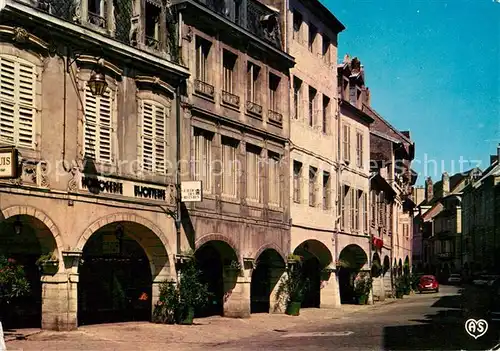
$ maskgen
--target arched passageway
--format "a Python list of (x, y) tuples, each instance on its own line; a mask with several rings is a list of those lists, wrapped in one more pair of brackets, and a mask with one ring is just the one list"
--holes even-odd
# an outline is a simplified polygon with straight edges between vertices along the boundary
[(403, 266), (402, 259), (399, 259), (398, 265), (397, 268), (398, 272), (398, 276), (402, 276), (403, 272)]
[(406, 275), (410, 274), (410, 265), (409, 258), (407, 255), (404, 262), (403, 271), (403, 273)]
[(376, 252), (374, 252), (372, 260), (371, 275), (373, 278), (377, 278), (381, 276), (384, 273), (382, 263), (379, 254)]
[(277, 251), (273, 249), (266, 249), (260, 254), (255, 263), (255, 267), (252, 273), (251, 282), (251, 313), (269, 313), (271, 310), (271, 306), (272, 294), (276, 286), (285, 270), (285, 263), (283, 259)]
[[(6, 219), (0, 222), (0, 255), (23, 267), (25, 275), (30, 285), (30, 290), (28, 294), (13, 301), (12, 305), (6, 306), (0, 306), (4, 328), (37, 328), (41, 327), (42, 304), (42, 289), (41, 278), (43, 273), (40, 268), (36, 263), (39, 258), (43, 255), (52, 256), (58, 260), (59, 254), (56, 241), (53, 234), (47, 226), (40, 220), (32, 216), (26, 215), (18, 215)], [(50, 274), (55, 274), (58, 268), (57, 265), (54, 270)]]
[(230, 292), (236, 283), (237, 276), (240, 271), (236, 268), (240, 263), (235, 251), (230, 245), (223, 241), (213, 240), (205, 243), (195, 251), (195, 257), (197, 266), (201, 273), (201, 277), (202, 283), (208, 284), (208, 289), (210, 294), (209, 303), (205, 306), (198, 308), (195, 312), (195, 317), (205, 317), (224, 314), (224, 303), (226, 293)]
[(384, 276), (388, 273), (386, 272), (390, 272), (390, 260), (388, 256), (387, 255), (384, 257), (383, 268), (383, 274)]
[(338, 275), (341, 303), (345, 304), (348, 303), (354, 303), (355, 296), (354, 293), (354, 279), (361, 269), (367, 262), (368, 258), (364, 250), (359, 245), (352, 244), (345, 247), (341, 252), (339, 256), (339, 264)]
[(322, 270), (330, 265), (333, 261), (331, 253), (329, 249), (324, 244), (317, 240), (312, 239), (303, 242), (295, 249), (293, 253), (303, 257), (302, 270), (303, 276), (307, 281), (307, 286), (302, 303), (302, 308), (319, 308), (321, 303), (321, 292)]
[[(140, 224), (133, 222), (115, 222), (104, 226), (92, 234), (84, 246), (79, 269), (78, 300), (78, 325), (132, 321), (150, 321), (152, 313), (152, 286), (154, 278), (163, 270), (168, 268), (168, 257), (165, 247), (153, 231)], [(142, 247), (138, 242), (144, 243)]]

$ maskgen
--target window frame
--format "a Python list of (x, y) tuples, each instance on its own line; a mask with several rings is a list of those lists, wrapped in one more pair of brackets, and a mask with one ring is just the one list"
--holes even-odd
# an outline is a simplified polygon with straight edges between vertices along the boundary
[[(193, 127), (193, 154), (194, 164), (192, 168), (193, 175), (193, 179), (202, 181), (203, 193), (206, 194), (213, 194), (214, 181), (213, 170), (213, 152), (215, 133), (198, 127)], [(204, 153), (205, 149), (208, 152), (202, 156), (206, 159), (204, 164), (200, 165), (199, 160), (199, 156)], [(200, 170), (205, 173), (201, 174)]]

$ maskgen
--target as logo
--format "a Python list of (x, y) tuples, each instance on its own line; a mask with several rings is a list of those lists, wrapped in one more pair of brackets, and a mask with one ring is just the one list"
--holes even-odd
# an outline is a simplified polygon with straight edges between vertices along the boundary
[(488, 323), (483, 319), (478, 320), (472, 319), (468, 319), (465, 323), (465, 329), (469, 335), (470, 335), (476, 339), (477, 339), (482, 336), (487, 332), (488, 328)]

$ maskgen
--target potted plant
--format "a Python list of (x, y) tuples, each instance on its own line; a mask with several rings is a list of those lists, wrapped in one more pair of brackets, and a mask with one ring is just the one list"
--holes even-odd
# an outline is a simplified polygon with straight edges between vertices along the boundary
[(44, 274), (48, 274), (52, 275), (58, 272), (59, 262), (54, 254), (55, 253), (48, 253), (43, 255), (42, 255), (37, 259), (36, 264), (39, 268), (43, 275)]
[(287, 263), (290, 264), (296, 264), (301, 262), (302, 258), (300, 255), (293, 254), (289, 254), (287, 258)]
[(369, 274), (365, 273), (359, 273), (354, 282), (354, 292), (356, 297), (359, 304), (363, 305), (367, 303), (369, 295), (372, 289), (373, 280)]
[[(276, 295), (278, 301), (284, 301), (286, 307), (285, 314), (293, 316), (298, 316), (300, 313), (300, 309), (304, 294), (308, 284), (306, 279), (304, 279), (300, 265), (294, 265), (288, 265), (287, 267), (285, 276), (282, 278), (278, 289)], [(296, 263), (300, 263), (300, 261), (296, 261)]]
[(15, 260), (11, 258), (7, 258), (1, 255), (0, 256), (0, 322), (7, 313), (12, 313), (15, 309), (9, 306), (17, 299), (28, 294), (30, 291), (30, 285), (26, 277), (23, 267), (17, 264)]
[(208, 290), (208, 285), (201, 283), (200, 278), (201, 273), (196, 266), (195, 261), (193, 260), (188, 263), (185, 266), (181, 271), (178, 289), (179, 298), (178, 319), (180, 324), (191, 325), (193, 322), (195, 308), (202, 307), (207, 304), (210, 294)]
[(163, 282), (159, 285), (160, 294), (159, 301), (155, 305), (153, 315), (153, 322), (157, 323), (168, 324), (175, 324), (178, 319), (178, 310), (180, 297), (179, 296), (179, 291), (174, 281), (172, 280), (167, 280)]
[(403, 298), (406, 289), (405, 286), (405, 282), (402, 276), (395, 279), (395, 294), (396, 298)]

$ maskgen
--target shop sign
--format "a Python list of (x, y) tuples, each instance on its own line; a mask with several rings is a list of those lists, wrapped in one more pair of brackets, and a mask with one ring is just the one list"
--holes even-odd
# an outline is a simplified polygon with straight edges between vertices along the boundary
[(202, 181), (183, 181), (185, 182), (181, 182), (181, 201), (184, 202), (201, 202), (202, 200)]
[(12, 147), (2, 147), (0, 150), (0, 179), (15, 179), (19, 177), (18, 166), (18, 150)]

